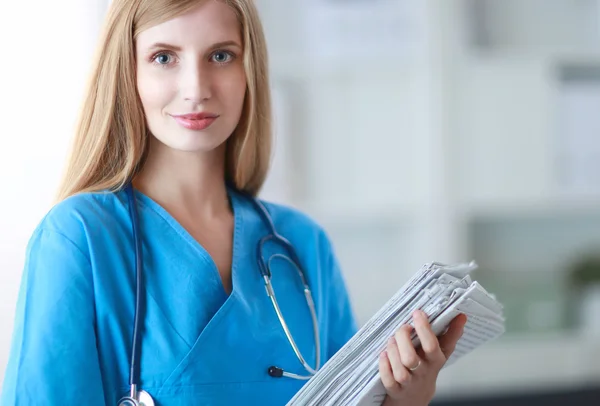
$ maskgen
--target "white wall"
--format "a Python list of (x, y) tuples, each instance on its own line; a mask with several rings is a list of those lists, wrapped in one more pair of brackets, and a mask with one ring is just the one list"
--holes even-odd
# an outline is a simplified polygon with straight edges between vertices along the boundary
[(0, 105), (1, 140), (0, 153), (0, 183), (2, 187), (0, 202), (0, 327), (0, 382), (4, 376), (12, 332), (14, 312), (24, 259), (25, 247), (33, 229), (51, 205), (63, 168), (92, 53), (101, 17), (106, 9), (106, 0), (63, 0), (57, 1), (36, 0), (24, 2), (11, 1), (0, 3), (0, 38), (4, 38), (2, 47), (4, 59), (0, 67), (0, 87), (2, 94)]

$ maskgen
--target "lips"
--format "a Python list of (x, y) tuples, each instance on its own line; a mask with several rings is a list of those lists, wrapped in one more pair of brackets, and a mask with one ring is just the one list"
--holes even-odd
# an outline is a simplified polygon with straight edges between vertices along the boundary
[(206, 129), (211, 125), (217, 120), (219, 116), (217, 114), (205, 112), (198, 113), (194, 113), (179, 115), (172, 115), (173, 119), (179, 124), (185, 128), (191, 130), (196, 131), (200, 131)]

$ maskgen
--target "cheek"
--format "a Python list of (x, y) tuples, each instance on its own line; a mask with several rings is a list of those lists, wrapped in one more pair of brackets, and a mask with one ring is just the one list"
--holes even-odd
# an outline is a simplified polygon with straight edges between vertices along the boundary
[(138, 73), (137, 85), (139, 94), (144, 110), (148, 115), (155, 114), (157, 109), (158, 110), (162, 109), (166, 104), (168, 99), (169, 89), (168, 83), (165, 80), (143, 71)]
[(224, 93), (226, 95), (228, 104), (231, 108), (235, 108), (241, 110), (245, 97), (247, 84), (246, 79), (244, 73), (236, 75), (226, 82)]

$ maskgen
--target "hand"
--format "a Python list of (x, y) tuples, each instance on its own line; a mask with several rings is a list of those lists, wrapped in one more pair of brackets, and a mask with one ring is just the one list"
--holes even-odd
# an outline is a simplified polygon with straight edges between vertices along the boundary
[(414, 328), (422, 344), (418, 350), (414, 348), (411, 338), (412, 327), (408, 325), (402, 326), (388, 342), (386, 350), (382, 352), (379, 361), (379, 369), (381, 380), (388, 394), (382, 406), (413, 406), (428, 405), (434, 397), (438, 374), (454, 350), (457, 342), (463, 333), (463, 329), (467, 319), (464, 313), (458, 316), (451, 322), (447, 331), (438, 339), (432, 331), (427, 317), (423, 311), (417, 311), (413, 314)]

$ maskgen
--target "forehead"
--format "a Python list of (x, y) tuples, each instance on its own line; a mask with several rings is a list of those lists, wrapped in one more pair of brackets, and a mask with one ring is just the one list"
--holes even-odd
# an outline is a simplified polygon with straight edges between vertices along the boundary
[(140, 33), (136, 41), (139, 47), (149, 46), (158, 41), (180, 46), (193, 45), (204, 45), (208, 46), (215, 43), (234, 40), (241, 44), (241, 35), (240, 24), (235, 12), (231, 7), (218, 0), (208, 0), (202, 2), (196, 7), (184, 14), (150, 28)]

